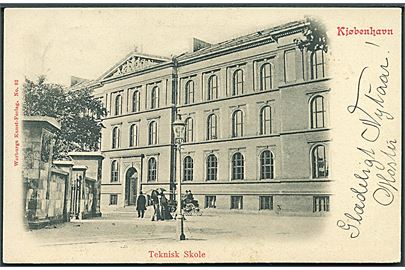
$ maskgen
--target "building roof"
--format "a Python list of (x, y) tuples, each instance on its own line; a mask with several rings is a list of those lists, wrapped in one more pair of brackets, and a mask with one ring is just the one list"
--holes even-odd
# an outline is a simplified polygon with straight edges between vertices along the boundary
[(74, 162), (69, 160), (57, 160), (53, 161), (53, 164), (58, 165), (73, 166), (74, 164)]
[(87, 81), (83, 81), (79, 83), (72, 85), (74, 86), (69, 87), (69, 90), (72, 91), (73, 91), (86, 88), (86, 87), (90, 87), (95, 85), (99, 83), (98, 82), (97, 80), (85, 80)]
[(86, 170), (89, 168), (87, 166), (81, 165), (74, 165), (73, 168), (73, 170)]
[(65, 175), (68, 175), (69, 173), (61, 169), (56, 167), (52, 167), (51, 170), (51, 172)]
[(246, 43), (255, 42), (259, 41), (263, 39), (267, 39), (272, 38), (275, 42), (283, 33), (293, 30), (291, 29), (296, 29), (297, 32), (301, 31), (302, 28), (307, 25), (307, 20), (299, 20), (301, 21), (296, 21), (277, 26), (275, 27), (269, 28), (249, 34), (228, 40), (209, 46), (203, 48), (193, 52), (188, 52), (178, 56), (177, 59), (179, 61), (185, 60), (212, 53), (218, 52), (222, 50), (228, 49), (246, 44)]
[(102, 157), (102, 158), (104, 157), (100, 151), (96, 151), (98, 152), (69, 152), (68, 155), (72, 157)]
[(57, 120), (56, 118), (45, 116), (24, 116), (23, 118), (23, 122), (26, 123), (30, 123), (41, 122), (50, 126), (60, 131), (61, 125)]
[(104, 73), (96, 80), (86, 81), (77, 84), (72, 87), (71, 90), (75, 90), (81, 88), (95, 86), (103, 81), (132, 74), (143, 70), (147, 72), (148, 69), (164, 64), (173, 63), (175, 59), (178, 62), (186, 61), (222, 52), (226, 53), (230, 50), (236, 49), (245, 45), (258, 43), (264, 41), (277, 42), (278, 38), (290, 34), (300, 32), (303, 28), (309, 24), (308, 20), (303, 19), (269, 28), (242, 36), (214, 44), (205, 43), (201, 48), (193, 51), (184, 53), (172, 59), (167, 57), (146, 54), (133, 51), (129, 53), (116, 64)]
[(109, 78), (118, 77), (132, 73), (145, 69), (158, 64), (170, 62), (171, 60), (170, 58), (148, 54), (136, 52), (137, 51), (132, 51), (123, 58), (116, 64), (99, 77), (96, 81), (101, 81)]

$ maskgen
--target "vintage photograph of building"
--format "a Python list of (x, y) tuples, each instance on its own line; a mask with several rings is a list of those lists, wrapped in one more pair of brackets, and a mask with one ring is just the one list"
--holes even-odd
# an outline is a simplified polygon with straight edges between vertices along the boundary
[[(309, 20), (303, 19), (213, 44), (194, 38), (192, 51), (171, 58), (146, 54), (133, 50), (96, 80), (82, 80), (77, 77), (69, 91), (85, 88), (93, 89), (94, 98), (100, 100), (108, 112), (102, 120), (103, 127), (99, 152), (70, 153), (71, 161), (52, 161), (58, 167), (71, 167), (78, 172), (91, 168), (87, 173), (87, 177), (98, 183), (97, 188), (92, 184), (84, 185), (94, 192), (83, 193), (96, 199), (91, 199), (93, 211), (107, 213), (135, 205), (140, 192), (149, 194), (151, 190), (163, 188), (173, 199), (176, 193), (176, 170), (180, 170), (183, 189), (192, 192), (200, 207), (233, 210), (258, 210), (263, 214), (272, 211), (278, 214), (295, 213), (315, 215), (330, 211), (329, 141), (328, 100), (329, 92), (327, 66), (327, 53), (321, 49), (311, 51), (298, 47), (297, 40), (303, 39), (303, 32), (310, 24)], [(176, 119), (184, 124), (184, 137), (178, 153), (173, 128)], [(25, 130), (31, 130), (29, 123), (35, 123), (34, 128), (39, 127), (37, 123), (43, 123), (53, 128), (58, 125), (43, 119), (32, 119), (28, 117), (25, 121)], [(70, 212), (78, 211), (77, 202), (72, 200)], [(84, 199), (71, 193), (71, 197), (79, 201)], [(27, 133), (25, 137), (30, 141), (34, 136)]]
[(271, 233), (287, 235), (295, 233), (305, 237), (319, 231), (333, 206), (333, 194), (329, 184), (335, 180), (331, 176), (330, 74), (328, 70), (329, 54), (326, 32), (321, 21), (308, 15), (272, 24), (258, 30), (240, 33), (228, 39), (217, 38), (218, 42), (191, 36), (189, 50), (163, 55), (150, 54), (154, 45), (135, 47), (95, 78), (85, 79), (78, 74), (71, 76), (70, 85), (66, 87), (46, 82), (45, 76), (39, 77), (38, 82), (29, 78), (24, 82), (23, 153), (23, 215), (25, 228), (48, 246), (75, 245), (86, 239), (90, 243), (100, 238), (103, 245), (111, 238), (137, 239), (146, 235), (169, 241), (208, 239), (242, 235), (244, 231), (241, 224), (263, 224), (252, 234), (261, 235), (271, 226), (286, 228), (284, 218), (290, 218), (293, 225), (285, 232), (276, 229)]
[[(148, 265), (175, 264), (231, 264), (373, 262), (393, 263), (400, 260), (401, 190), (400, 172), (401, 72), (400, 50), (402, 9), (393, 7), (297, 7), (254, 5), (141, 5), (119, 6), (8, 6), (4, 9), (4, 116), (3, 235), (3, 263), (124, 264)], [(390, 35), (370, 35), (359, 30), (390, 29)], [(342, 35), (340, 29), (353, 30), (353, 34)]]

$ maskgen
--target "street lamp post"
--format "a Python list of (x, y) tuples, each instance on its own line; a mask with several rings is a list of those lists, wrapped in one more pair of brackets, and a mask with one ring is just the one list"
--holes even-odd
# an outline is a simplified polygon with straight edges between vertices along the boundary
[(177, 200), (178, 204), (177, 211), (178, 228), (179, 240), (185, 240), (184, 227), (184, 219), (182, 206), (181, 183), (181, 144), (183, 143), (185, 136), (185, 123), (181, 120), (181, 116), (176, 113), (176, 119), (173, 124), (173, 129), (177, 156), (176, 157), (176, 179), (177, 183), (176, 187), (177, 193)]

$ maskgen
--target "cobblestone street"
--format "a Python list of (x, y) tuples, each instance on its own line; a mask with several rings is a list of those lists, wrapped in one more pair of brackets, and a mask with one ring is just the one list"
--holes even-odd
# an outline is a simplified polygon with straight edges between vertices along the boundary
[[(47, 250), (52, 250), (52, 254), (47, 259), (51, 261), (59, 261), (66, 260), (66, 255), (73, 261), (85, 262), (94, 260), (109, 262), (119, 261), (128, 262), (146, 262), (152, 260), (149, 251), (186, 250), (196, 250), (211, 251), (213, 246), (224, 244), (223, 248), (233, 249), (231, 243), (253, 243), (266, 242), (283, 243), (303, 238), (311, 238), (315, 232), (319, 232), (325, 224), (326, 217), (305, 217), (279, 216), (269, 213), (247, 212), (238, 212), (204, 211), (201, 216), (187, 216), (185, 223), (185, 232), (187, 240), (181, 242), (177, 240), (176, 228), (177, 224), (175, 220), (152, 222), (150, 216), (152, 210), (148, 210), (145, 219), (139, 219), (134, 212), (118, 213), (111, 214), (98, 218), (50, 226), (44, 229), (28, 231), (27, 235), (33, 238), (39, 245), (34, 249), (44, 255), (48, 254)], [(100, 254), (104, 255), (100, 260)]]

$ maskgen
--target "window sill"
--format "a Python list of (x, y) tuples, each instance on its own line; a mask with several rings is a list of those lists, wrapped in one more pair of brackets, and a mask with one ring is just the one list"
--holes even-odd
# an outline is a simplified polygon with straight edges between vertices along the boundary
[(111, 182), (107, 183), (102, 183), (102, 185), (120, 185), (123, 183), (117, 182)]
[(214, 184), (222, 185), (237, 184), (278, 184), (299, 183), (316, 182), (320, 183), (325, 182), (332, 182), (333, 180), (326, 178), (318, 179), (304, 178), (296, 179), (298, 178), (295, 178), (291, 179), (279, 179), (259, 180), (255, 179), (235, 180), (215, 180), (193, 181), (188, 181), (186, 182), (182, 181), (183, 184), (192, 185), (200, 185), (209, 184), (207, 185)]
[(153, 112), (166, 109), (171, 108), (171, 106), (167, 106), (163, 107), (160, 107), (152, 109), (148, 108), (145, 110), (140, 110), (136, 112), (131, 112), (123, 113), (119, 115), (109, 115), (103, 118), (103, 120), (108, 120), (117, 118), (122, 117), (134, 115), (145, 113)]
[(220, 102), (225, 100), (234, 99), (254, 95), (258, 95), (266, 93), (279, 91), (279, 88), (272, 88), (274, 89), (266, 90), (254, 90), (254, 91), (237, 95), (232, 95), (225, 97), (218, 98), (216, 99), (199, 101), (189, 104), (180, 104), (179, 103), (178, 108), (183, 108), (188, 107), (205, 104), (208, 103)]

